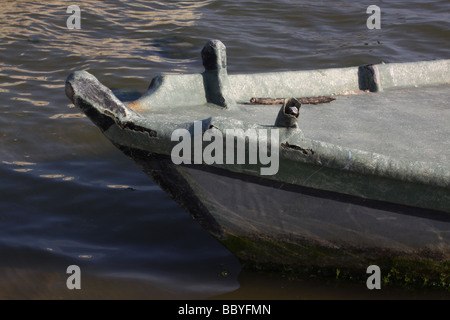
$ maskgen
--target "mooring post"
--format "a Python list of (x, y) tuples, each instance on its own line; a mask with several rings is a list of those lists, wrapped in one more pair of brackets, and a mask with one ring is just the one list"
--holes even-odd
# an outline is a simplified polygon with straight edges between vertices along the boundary
[(220, 40), (211, 40), (206, 43), (201, 52), (203, 64), (205, 69), (203, 76), (205, 92), (207, 101), (225, 108), (229, 108), (235, 106), (236, 104), (229, 80), (227, 72), (226, 47)]
[(283, 104), (280, 109), (277, 117), (275, 122), (275, 126), (278, 127), (294, 128), (298, 128), (298, 125), (297, 121), (300, 113), (301, 103), (295, 98), (288, 98), (290, 99), (285, 99)]

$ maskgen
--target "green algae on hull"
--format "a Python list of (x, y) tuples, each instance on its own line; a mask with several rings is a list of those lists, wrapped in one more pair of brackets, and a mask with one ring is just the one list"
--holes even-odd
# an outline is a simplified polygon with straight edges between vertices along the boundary
[(337, 279), (345, 281), (360, 282), (365, 284), (370, 274), (367, 273), (367, 266), (376, 265), (381, 269), (381, 280), (382, 286), (410, 288), (430, 288), (444, 290), (450, 292), (450, 261), (446, 260), (438, 261), (430, 259), (398, 256), (398, 254), (377, 250), (332, 248), (311, 244), (287, 241), (279, 241), (268, 238), (263, 239), (228, 235), (226, 240), (221, 241), (224, 246), (238, 257), (244, 268), (271, 273), (276, 273), (292, 279), (308, 277), (317, 277), (330, 280)]

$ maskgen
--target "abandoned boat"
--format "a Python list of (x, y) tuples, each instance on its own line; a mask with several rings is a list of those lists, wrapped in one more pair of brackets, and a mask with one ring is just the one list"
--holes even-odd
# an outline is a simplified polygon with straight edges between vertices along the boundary
[(124, 103), (87, 71), (75, 71), (66, 80), (66, 94), (75, 105), (82, 110), (113, 144), (134, 160), (148, 175), (210, 233), (247, 265), (271, 269), (326, 273), (366, 277), (366, 267), (374, 264), (380, 266), (383, 276), (450, 286), (450, 60), (381, 64), (343, 68), (251, 74), (228, 74), (225, 45), (217, 40), (210, 40), (201, 52), (205, 72), (198, 74), (161, 75), (153, 79), (147, 92), (135, 101)]

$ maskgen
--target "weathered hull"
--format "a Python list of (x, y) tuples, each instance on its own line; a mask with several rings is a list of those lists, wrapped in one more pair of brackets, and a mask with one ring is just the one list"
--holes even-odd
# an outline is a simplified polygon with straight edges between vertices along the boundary
[[(203, 51), (205, 70), (204, 74), (156, 77), (144, 97), (125, 105), (94, 77), (86, 72), (73, 73), (66, 82), (66, 94), (101, 130), (108, 139), (132, 159), (200, 224), (246, 264), (278, 270), (289, 270), (300, 273), (313, 271), (355, 278), (366, 278), (366, 268), (373, 264), (380, 266), (386, 281), (400, 280), (449, 288), (450, 278), (450, 167), (448, 89), (450, 60), (299, 72), (227, 76), (224, 48), (219, 42), (213, 42)], [(248, 106), (249, 97), (264, 94), (267, 98), (333, 95), (317, 108), (306, 109), (303, 116), (298, 120), (301, 104), (294, 98), (285, 100), (279, 111), (269, 106)], [(214, 156), (234, 150), (231, 158), (211, 163), (206, 150), (211, 150), (211, 138), (205, 139), (206, 134), (215, 136)], [(180, 146), (180, 137), (194, 144), (182, 152), (183, 164), (177, 165), (172, 152)], [(270, 151), (271, 161), (256, 163), (250, 160), (258, 146), (260, 158), (262, 145)], [(239, 129), (245, 136), (234, 136), (228, 129)], [(240, 161), (238, 153), (242, 148), (245, 153)], [(179, 129), (185, 135), (173, 137)]]
[(175, 166), (169, 157), (119, 147), (129, 156), (183, 208), (212, 235), (239, 258), (247, 267), (286, 272), (292, 275), (319, 274), (335, 277), (336, 273), (342, 278), (365, 279), (367, 266), (380, 265), (385, 280), (392, 283), (446, 286), (450, 272), (450, 216), (444, 212), (359, 198), (337, 193), (297, 186), (230, 172), (220, 169), (197, 165)]

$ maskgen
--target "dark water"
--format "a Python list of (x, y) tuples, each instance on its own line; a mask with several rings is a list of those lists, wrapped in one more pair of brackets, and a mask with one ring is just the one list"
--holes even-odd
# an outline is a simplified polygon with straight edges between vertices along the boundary
[[(229, 73), (239, 73), (355, 66), (366, 63), (397, 62), (450, 58), (450, 1), (443, 1), (271, 1), (126, 1), (14, 1), (0, 0), (0, 299), (7, 299), (105, 299), (148, 299), (203, 298), (257, 299), (450, 298), (446, 293), (383, 288), (375, 292), (356, 284), (330, 283), (315, 279), (294, 280), (242, 270), (237, 260), (210, 236), (141, 172), (136, 165), (108, 142), (96, 127), (74, 108), (64, 94), (64, 81), (72, 71), (86, 69), (125, 100), (144, 93), (152, 77), (161, 72), (190, 73), (202, 71), (199, 52), (207, 39), (221, 39), (227, 46)], [(381, 9), (381, 29), (369, 30), (366, 25), (368, 5), (377, 4)], [(81, 30), (69, 30), (66, 25), (68, 6), (74, 4), (81, 8)], [(81, 270), (81, 290), (67, 290), (68, 265), (78, 265)]]

